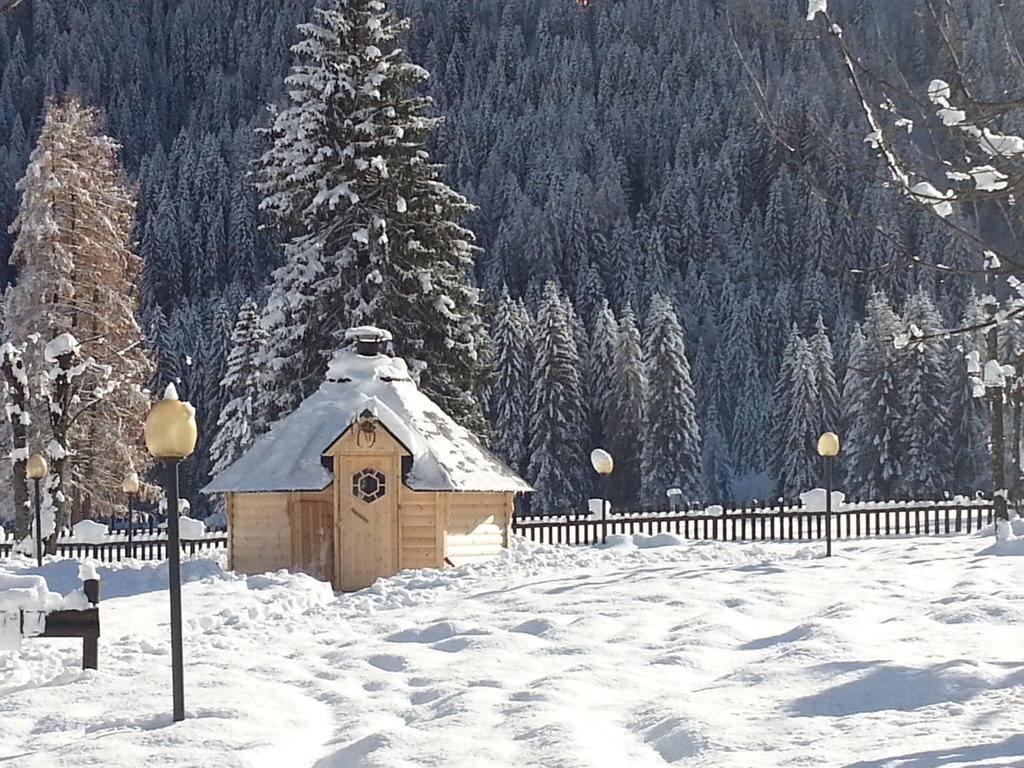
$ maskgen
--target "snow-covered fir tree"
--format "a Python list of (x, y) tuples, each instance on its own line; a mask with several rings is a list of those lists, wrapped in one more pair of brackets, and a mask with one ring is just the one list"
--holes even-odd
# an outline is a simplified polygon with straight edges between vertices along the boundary
[(610, 496), (618, 507), (634, 505), (640, 500), (641, 466), (640, 458), (646, 424), (644, 408), (647, 385), (640, 331), (632, 311), (627, 306), (619, 320), (616, 336), (616, 345), (613, 362), (613, 387), (606, 426), (607, 434), (607, 448), (615, 459), (615, 470), (610, 481)]
[(851, 353), (843, 391), (844, 430), (843, 463), (848, 486), (864, 497), (881, 500), (893, 498), (899, 491), (906, 445), (901, 433), (905, 418), (903, 387), (895, 364), (896, 352), (893, 342), (900, 330), (899, 321), (885, 294), (875, 290), (868, 299), (866, 319), (851, 341)]
[(839, 432), (840, 428), (841, 398), (836, 378), (836, 368), (832, 348), (832, 344), (820, 314), (816, 322), (814, 335), (810, 339), (810, 351), (815, 362), (816, 380), (821, 406), (821, 416), (820, 427), (822, 432), (827, 431)]
[(809, 341), (794, 333), (786, 349), (784, 368), (786, 381), (779, 381), (785, 392), (785, 406), (781, 414), (783, 420), (779, 426), (782, 438), (779, 454), (778, 482), (781, 495), (791, 498), (817, 485), (819, 477), (819, 458), (816, 452), (816, 440), (821, 431), (821, 400), (818, 386), (817, 365)]
[(212, 465), (210, 471), (211, 476), (218, 474), (226, 469), (241, 456), (264, 429), (255, 410), (257, 395), (263, 383), (264, 372), (256, 363), (257, 355), (265, 340), (265, 333), (260, 324), (259, 309), (253, 298), (247, 298), (240, 307), (231, 335), (231, 348), (228, 354), (225, 374), (220, 383), (226, 403), (219, 416), (216, 435), (210, 450)]
[(585, 483), (585, 448), (584, 443), (585, 409), (582, 397), (580, 361), (568, 309), (555, 284), (549, 281), (545, 286), (537, 314), (534, 332), (535, 344), (531, 405), (528, 477), (538, 491), (530, 499), (531, 512), (556, 514), (579, 511), (583, 503)]
[[(967, 358), (973, 353), (980, 357), (983, 352), (984, 338), (976, 331), (957, 335), (947, 346), (948, 398), (951, 409), (949, 442), (952, 452), (953, 475), (959, 492), (973, 495), (976, 491), (988, 489), (991, 482), (991, 467), (986, 449), (989, 431), (989, 420), (984, 399), (976, 396), (972, 373), (968, 370)], [(968, 299), (959, 327), (968, 328), (977, 327), (984, 321), (984, 310), (978, 297), (972, 293)]]
[[(919, 291), (906, 302), (902, 318), (903, 332), (910, 341), (905, 348), (897, 351), (896, 365), (904, 397), (902, 435), (905, 445), (900, 485), (903, 494), (915, 498), (931, 498), (951, 489), (951, 467), (950, 420), (947, 340), (941, 336), (943, 323), (929, 295), (923, 291)], [(913, 341), (916, 336), (924, 336), (921, 341)]]
[(398, 41), (408, 28), (381, 0), (335, 0), (313, 11), (313, 21), (300, 26), (302, 40), (292, 48), (297, 61), (286, 81), (290, 105), (278, 114), (266, 135), (271, 145), (260, 161), (257, 176), (263, 198), (260, 207), (285, 237), (285, 264), (276, 271), (263, 320), (270, 336), (262, 357), (268, 369), (267, 398), (261, 406), (269, 420), (284, 415), (320, 383), (330, 353), (342, 342), (345, 329), (366, 323), (388, 328), (394, 333), (396, 351), (408, 359), (425, 363), (419, 382), (423, 390), (458, 420), (478, 432), (485, 430), (477, 394), (485, 384), (486, 337), (477, 290), (470, 280), (475, 253), (472, 233), (459, 222), (473, 207), (440, 180), (440, 167), (432, 162), (423, 145), (440, 121), (428, 115), (432, 100), (414, 93), (427, 81), (427, 71), (408, 61)]
[(608, 437), (607, 427), (609, 420), (613, 401), (614, 383), (614, 363), (618, 340), (618, 324), (607, 300), (603, 300), (594, 317), (591, 336), (591, 342), (586, 359), (586, 369), (587, 391), (589, 399), (590, 440), (593, 447), (603, 447)]
[(530, 389), (529, 384), (532, 367), (529, 346), (532, 325), (527, 310), (521, 301), (511, 298), (506, 291), (498, 303), (491, 321), (494, 379), (489, 391), (488, 414), (494, 432), (493, 451), (518, 471), (525, 473), (529, 442)]
[(684, 335), (671, 303), (663, 296), (655, 294), (652, 298), (645, 330), (644, 351), (644, 366), (647, 379), (645, 413), (657, 415), (648, 419), (648, 427), (644, 436), (641, 460), (642, 496), (645, 503), (656, 506), (665, 504), (667, 489), (679, 488), (685, 501), (702, 501), (701, 472), (701, 440), (696, 415), (695, 396), (685, 349)]

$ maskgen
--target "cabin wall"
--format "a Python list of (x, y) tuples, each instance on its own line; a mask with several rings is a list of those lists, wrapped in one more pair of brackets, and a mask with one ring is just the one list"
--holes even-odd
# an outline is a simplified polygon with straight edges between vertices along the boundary
[(399, 501), (399, 569), (439, 568), (443, 566), (444, 552), (444, 524), (440, 499), (445, 495), (434, 492), (415, 492), (402, 485)]
[(238, 493), (229, 495), (229, 561), (231, 569), (244, 574), (252, 574), (293, 567), (291, 533), (289, 514), (289, 495), (284, 493), (260, 493), (246, 494)]
[(499, 555), (507, 543), (510, 520), (512, 493), (457, 493), (441, 494), (445, 504), (445, 556), (455, 566), (487, 560)]

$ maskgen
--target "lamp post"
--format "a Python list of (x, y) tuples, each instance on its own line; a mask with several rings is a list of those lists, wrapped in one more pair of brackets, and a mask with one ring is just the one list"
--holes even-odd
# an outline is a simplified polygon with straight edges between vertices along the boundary
[(184, 699), (180, 559), (180, 539), (178, 509), (178, 464), (193, 452), (197, 439), (197, 428), (194, 409), (189, 403), (180, 401), (174, 384), (168, 384), (163, 399), (156, 403), (147, 416), (144, 430), (146, 446), (153, 457), (162, 462), (164, 466), (168, 521), (168, 560), (170, 600), (173, 707), (173, 722), (184, 720)]
[(126, 494), (127, 516), (128, 557), (134, 558), (135, 554), (133, 542), (134, 519), (133, 510), (133, 497), (139, 492), (140, 484), (139, 478), (137, 473), (133, 471), (127, 474), (122, 484), (122, 491)]
[(40, 484), (42, 479), (46, 477), (48, 470), (47, 462), (41, 454), (34, 454), (27, 460), (26, 475), (34, 481), (34, 505), (37, 566), (42, 566), (42, 561), (41, 506), (41, 497)]
[(826, 556), (831, 557), (831, 523), (832, 501), (832, 464), (840, 449), (839, 437), (834, 432), (826, 432), (821, 434), (817, 442), (817, 452), (823, 458), (826, 483)]
[(590, 454), (591, 463), (595, 471), (601, 478), (600, 487), (602, 531), (602, 544), (606, 543), (607, 535), (607, 515), (609, 503), (607, 489), (607, 479), (614, 469), (614, 462), (611, 454), (600, 448), (596, 448)]

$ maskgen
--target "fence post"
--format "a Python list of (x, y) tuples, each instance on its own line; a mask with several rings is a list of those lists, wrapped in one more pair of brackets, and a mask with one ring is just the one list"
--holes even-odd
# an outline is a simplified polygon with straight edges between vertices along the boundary
[[(90, 635), (83, 637), (83, 669), (98, 670), (98, 634), (94, 636)], [(88, 602), (97, 608), (97, 623), (98, 621), (98, 610), (100, 599), (100, 582), (96, 579), (89, 579), (83, 582), (83, 590)]]

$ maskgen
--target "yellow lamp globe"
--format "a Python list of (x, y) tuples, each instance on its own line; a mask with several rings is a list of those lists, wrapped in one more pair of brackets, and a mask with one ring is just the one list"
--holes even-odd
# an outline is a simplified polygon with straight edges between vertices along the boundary
[(138, 475), (136, 472), (130, 472), (125, 478), (122, 484), (122, 490), (125, 494), (132, 495), (138, 493), (140, 488), (140, 483)]
[(48, 472), (48, 466), (44, 457), (39, 454), (33, 454), (28, 460), (26, 466), (26, 474), (30, 479), (37, 480), (44, 478)]
[(591, 462), (594, 469), (598, 474), (605, 475), (609, 474), (613, 471), (614, 465), (613, 457), (605, 450), (598, 448), (592, 451), (591, 456)]
[(838, 435), (832, 432), (825, 432), (819, 438), (817, 444), (817, 451), (820, 456), (830, 458), (837, 456), (840, 450), (840, 443)]
[(195, 411), (191, 404), (179, 400), (176, 389), (172, 383), (167, 386), (163, 399), (156, 403), (150, 411), (146, 419), (144, 430), (146, 446), (151, 455), (158, 459), (182, 460), (193, 452), (197, 441), (197, 425), (195, 419)]

